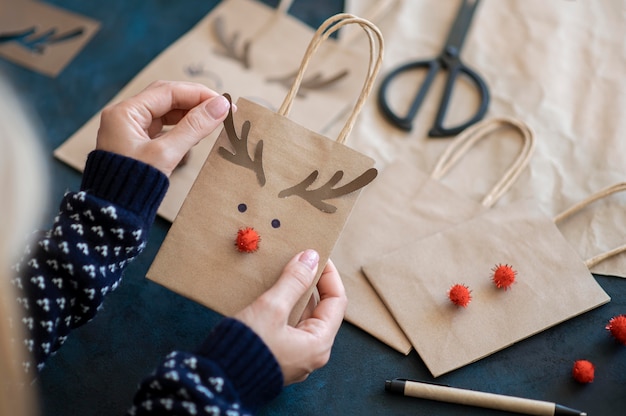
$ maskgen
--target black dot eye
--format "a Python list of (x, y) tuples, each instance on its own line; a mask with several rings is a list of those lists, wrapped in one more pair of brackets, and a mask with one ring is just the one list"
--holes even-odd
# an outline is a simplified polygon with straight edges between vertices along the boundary
[(242, 213), (244, 213), (247, 209), (247, 205), (244, 203), (242, 203), (238, 205), (238, 211)]
[(271, 223), (272, 227), (275, 228), (279, 228), (281, 225), (280, 220), (276, 219), (273, 219)]

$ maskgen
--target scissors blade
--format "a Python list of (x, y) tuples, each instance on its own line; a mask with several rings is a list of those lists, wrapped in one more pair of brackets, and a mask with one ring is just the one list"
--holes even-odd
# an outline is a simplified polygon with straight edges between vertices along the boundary
[(453, 25), (446, 42), (444, 52), (451, 53), (458, 57), (461, 51), (463, 44), (472, 22), (473, 16), (481, 0), (463, 0)]

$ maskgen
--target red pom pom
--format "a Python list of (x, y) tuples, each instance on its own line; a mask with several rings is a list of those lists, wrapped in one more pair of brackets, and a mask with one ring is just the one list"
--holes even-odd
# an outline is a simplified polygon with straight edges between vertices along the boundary
[(239, 251), (248, 253), (255, 252), (258, 248), (260, 240), (260, 236), (254, 229), (250, 227), (246, 227), (239, 230), (237, 234), (236, 242), (236, 246)]
[(619, 342), (624, 345), (626, 345), (626, 315), (621, 315), (611, 318), (606, 327), (606, 329), (610, 331), (611, 335)]
[(574, 364), (572, 371), (572, 375), (575, 380), (581, 383), (589, 383), (593, 382), (595, 369), (594, 365), (590, 361), (584, 360), (577, 360)]
[(498, 264), (492, 269), (494, 273), (492, 279), (497, 288), (506, 290), (511, 287), (515, 280), (517, 272), (510, 266), (508, 264), (504, 265)]
[(451, 302), (458, 306), (465, 307), (468, 305), (472, 298), (471, 296), (471, 292), (467, 286), (460, 284), (455, 284), (449, 289), (448, 296)]

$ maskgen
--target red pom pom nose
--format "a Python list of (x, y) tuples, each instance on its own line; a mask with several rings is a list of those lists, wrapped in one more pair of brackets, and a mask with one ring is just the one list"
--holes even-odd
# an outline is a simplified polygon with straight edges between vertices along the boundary
[(575, 380), (581, 383), (589, 383), (593, 382), (595, 375), (595, 367), (590, 361), (584, 360), (577, 360), (574, 364), (572, 371), (572, 375)]
[(508, 290), (515, 281), (515, 279), (517, 272), (510, 265), (506, 264), (507, 265), (498, 264), (492, 269), (494, 273), (492, 279), (497, 288), (500, 289)]
[(626, 345), (626, 315), (621, 315), (611, 318), (606, 327), (606, 329), (610, 331), (611, 335), (619, 342), (624, 345)]
[(259, 246), (260, 238), (259, 234), (254, 229), (250, 227), (246, 227), (239, 230), (237, 234), (236, 243), (235, 245), (240, 252), (251, 253), (257, 251)]
[(467, 286), (460, 284), (454, 284), (448, 292), (448, 296), (451, 302), (458, 306), (462, 307), (466, 307), (470, 302), (472, 298), (471, 296), (471, 292)]

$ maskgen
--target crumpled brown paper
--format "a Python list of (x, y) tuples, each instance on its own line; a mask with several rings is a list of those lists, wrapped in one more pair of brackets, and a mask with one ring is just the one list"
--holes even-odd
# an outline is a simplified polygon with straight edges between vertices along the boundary
[[(484, 77), (489, 86), (492, 99), (487, 117), (510, 116), (526, 121), (537, 133), (537, 147), (530, 168), (527, 186), (516, 187), (502, 199), (503, 204), (530, 197), (534, 198), (541, 209), (549, 215), (554, 215), (594, 191), (622, 180), (626, 175), (626, 141), (623, 133), (626, 128), (626, 51), (623, 40), (626, 28), (626, 3), (617, 1), (594, 2), (576, 1), (509, 0), (505, 1), (482, 1), (477, 10), (460, 58)], [(410, 60), (435, 56), (440, 52), (461, 1), (403, 0), (378, 24), (388, 44), (381, 78), (398, 65)], [(419, 113), (414, 130), (408, 134), (393, 127), (382, 118), (372, 98), (355, 130), (354, 147), (377, 159), (381, 167), (403, 153), (428, 171), (446, 144), (446, 140), (426, 138), (439, 103), (435, 85)], [(626, 216), (622, 215), (625, 200), (622, 196), (581, 213), (564, 232), (583, 259), (623, 243), (626, 230)], [(476, 93), (461, 83), (449, 113), (452, 121), (461, 119), (475, 110)], [(456, 189), (466, 189), (475, 195), (483, 194), (488, 185), (483, 177), (469, 174), (452, 178), (450, 184)], [(620, 255), (594, 266), (592, 273), (626, 276), (626, 255)], [(356, 14), (370, 7), (376, 0), (346, 0), (346, 10)], [(399, 104), (406, 103), (412, 92), (409, 78), (405, 97), (399, 96)], [(485, 167), (496, 172), (503, 167), (495, 163)], [(510, 149), (503, 143), (503, 152)]]

